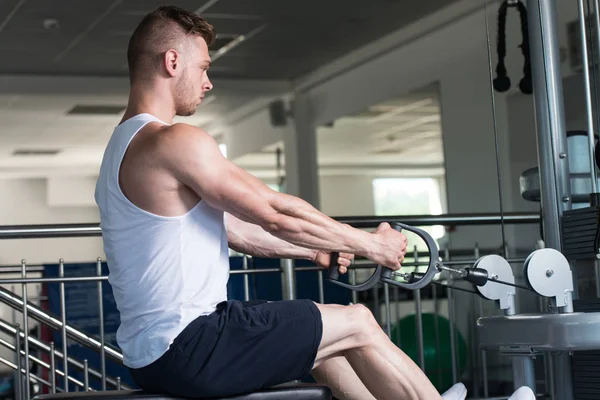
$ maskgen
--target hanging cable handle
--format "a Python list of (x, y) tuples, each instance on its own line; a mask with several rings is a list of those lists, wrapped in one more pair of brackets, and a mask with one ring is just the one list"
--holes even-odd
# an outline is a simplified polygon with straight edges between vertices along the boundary
[(371, 277), (365, 282), (358, 284), (350, 284), (339, 281), (338, 261), (339, 253), (332, 253), (330, 265), (328, 271), (328, 277), (329, 281), (345, 288), (357, 291), (364, 291), (372, 288), (380, 282), (384, 282), (409, 290), (417, 290), (429, 285), (438, 271), (439, 257), (437, 246), (435, 242), (428, 232), (421, 229), (397, 222), (391, 222), (391, 227), (401, 233), (403, 229), (414, 233), (424, 240), (428, 248), (430, 259), (428, 270), (421, 278), (411, 283), (405, 283), (397, 281), (393, 279), (393, 271), (390, 269), (381, 265), (377, 266), (375, 271)]

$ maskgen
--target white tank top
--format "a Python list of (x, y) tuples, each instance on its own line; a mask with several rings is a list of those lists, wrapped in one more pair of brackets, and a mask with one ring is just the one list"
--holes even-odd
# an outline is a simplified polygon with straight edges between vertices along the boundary
[(153, 121), (163, 122), (148, 114), (139, 114), (116, 127), (105, 150), (95, 191), (95, 199), (99, 208), (104, 250), (109, 270), (108, 277), (120, 315), (120, 324), (116, 336), (117, 343), (123, 352), (125, 366), (133, 368), (140, 368), (153, 362), (166, 352), (175, 338), (188, 324), (199, 316), (208, 314), (214, 311), (218, 303), (227, 299), (227, 284), (229, 273), (228, 245), (223, 212), (213, 208), (202, 201), (184, 215), (172, 217), (156, 215), (139, 208), (125, 197), (119, 185), (119, 169), (128, 145), (139, 130), (146, 124)]

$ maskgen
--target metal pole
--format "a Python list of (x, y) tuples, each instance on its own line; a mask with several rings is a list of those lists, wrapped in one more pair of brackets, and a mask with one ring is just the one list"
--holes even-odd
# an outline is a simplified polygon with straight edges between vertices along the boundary
[(392, 296), (396, 311), (396, 320), (398, 323), (395, 336), (394, 338), (396, 343), (398, 347), (401, 347), (400, 338), (400, 326), (399, 322), (401, 319), (401, 312), (399, 296), (399, 289), (396, 285), (392, 289)]
[(600, 260), (595, 260), (593, 261), (594, 265), (595, 280), (596, 292), (596, 297), (600, 297)]
[(116, 379), (116, 390), (120, 390), (122, 389), (121, 386), (121, 379), (122, 378), (118, 377)]
[[(30, 383), (31, 379), (30, 374), (29, 351), (28, 341), (29, 333), (29, 329), (27, 307), (27, 284), (23, 282), (22, 286), (23, 296), (23, 306), (22, 310), (23, 314), (23, 322), (25, 338), (24, 342), (25, 360), (24, 358), (25, 376), (26, 374), (25, 383), (25, 398), (29, 400), (31, 396), (30, 391)], [(22, 278), (26, 280), (26, 262), (23, 258), (22, 263)], [(16, 350), (20, 353), (20, 348)]]
[[(483, 397), (489, 397), (488, 374), (487, 367), (487, 352), (483, 349), (479, 351), (480, 355), (481, 368), (482, 372), (483, 392)], [(476, 300), (478, 307), (479, 316), (480, 318), (484, 316), (483, 307), (483, 301), (481, 297), (477, 296)], [(479, 244), (475, 242), (474, 255), (475, 260), (480, 258), (480, 251)]]
[[(558, 38), (556, 1), (527, 0), (532, 72), (536, 118), (538, 153), (545, 247), (562, 251), (562, 239), (561, 220), (563, 212), (571, 208), (571, 204), (564, 113), (560, 51)], [(554, 375), (562, 379), (554, 379), (554, 391), (559, 400), (573, 400), (573, 387), (570, 360), (568, 353), (553, 357)], [(589, 65), (584, 65), (586, 71)]]
[[(98, 301), (99, 329), (100, 340), (100, 344), (101, 348), (100, 351), (101, 367), (102, 381), (101, 383), (103, 392), (106, 390), (106, 364), (105, 341), (105, 328), (104, 323), (103, 300), (103, 286), (102, 281), (97, 281)], [(100, 257), (97, 259), (96, 272), (98, 276), (102, 276), (102, 261)]]
[[(63, 358), (64, 384), (64, 388), (65, 392), (69, 392), (68, 373), (67, 350), (66, 316), (65, 288), (64, 282), (60, 282), (60, 298), (61, 320), (62, 324), (61, 326)], [(59, 278), (64, 278), (64, 260), (60, 258), (59, 263)]]
[(16, 323), (16, 335), (15, 346), (17, 350), (16, 353), (16, 376), (15, 395), (17, 399), (23, 399), (23, 393), (22, 368), (21, 355), (20, 351), (21, 345), (21, 337), (20, 333), (21, 333), (20, 325)]
[(292, 259), (281, 259), (282, 284), (283, 300), (291, 300), (295, 299), (295, 278), (294, 263)]
[[(453, 296), (453, 292), (450, 288), (446, 288), (447, 294), (448, 308), (448, 312), (450, 332), (450, 344), (451, 358), (452, 380), (453, 385), (457, 382), (458, 378), (456, 359), (455, 336), (454, 316), (453, 303), (454, 305)], [(445, 260), (449, 259), (449, 248), (446, 247), (444, 253), (445, 251)]]
[(437, 377), (438, 387), (441, 387), (442, 383), (442, 374), (440, 336), (439, 327), (439, 323), (438, 319), (440, 310), (439, 309), (439, 300), (437, 294), (437, 286), (433, 284), (432, 288), (434, 309), (434, 335), (435, 339), (436, 361), (436, 373)]
[[(413, 292), (415, 297), (416, 325), (416, 331), (418, 347), (418, 359), (419, 365), (422, 371), (425, 371), (424, 348), (423, 328), (422, 323), (422, 310), (421, 291), (417, 290)], [(414, 260), (417, 264), (419, 256), (417, 247), (415, 244), (414, 249)], [(418, 266), (416, 269), (418, 273)]]
[(376, 284), (371, 290), (373, 294), (374, 308), (374, 316), (377, 322), (381, 325), (381, 321), (382, 321), (380, 304), (379, 289), (380, 284)]
[[(505, 213), (502, 219), (499, 213), (458, 214), (430, 215), (421, 215), (373, 216), (331, 217), (337, 221), (356, 227), (371, 228), (378, 226), (381, 222), (400, 221), (415, 226), (450, 225), (493, 225), (500, 224), (504, 219), (504, 223), (517, 224), (539, 224), (540, 218), (538, 214), (519, 212), (521, 213)], [(26, 239), (49, 238), (64, 238), (101, 236), (102, 232), (98, 223), (84, 223), (80, 224), (57, 224), (0, 226), (0, 239)]]
[(50, 375), (51, 389), (53, 394), (56, 393), (56, 372), (55, 355), (55, 351), (54, 342), (50, 342), (50, 362), (51, 368)]
[(388, 283), (384, 283), (384, 299), (386, 311), (386, 331), (388, 338), (391, 338), (391, 317), (390, 302), (389, 289), (389, 285)]
[(325, 300), (324, 299), (324, 281), (323, 274), (322, 270), (317, 272), (318, 282), (319, 302), (322, 304), (324, 304)]
[(84, 372), (83, 370), (84, 376), (84, 386), (83, 388), (85, 392), (89, 391), (89, 379), (88, 364), (88, 360), (86, 359), (84, 359)]
[(561, 250), (561, 234), (560, 223), (563, 211), (571, 207), (568, 179), (569, 175), (565, 127), (560, 53), (557, 30), (556, 1), (527, 0), (531, 56), (531, 60), (536, 119), (538, 154), (541, 184), (541, 200), (543, 208), (544, 238), (546, 247)]
[[(383, 222), (399, 221), (409, 225), (416, 226), (451, 225), (459, 225), (463, 226), (478, 225), (498, 225), (503, 221), (507, 224), (534, 224), (540, 222), (539, 214), (521, 213), (504, 213), (503, 219), (499, 213), (480, 213), (476, 214), (456, 214), (434, 215), (411, 215), (389, 216), (357, 216), (331, 217), (337, 221), (350, 225), (356, 228), (372, 228), (377, 226)], [(2, 230), (0, 228), (0, 239)]]
[[(489, 391), (487, 363), (487, 353), (484, 349), (480, 350), (481, 358), (482, 371), (483, 389), (483, 395), (485, 398), (489, 397)], [(480, 317), (483, 317), (483, 303), (482, 299), (478, 296), (478, 300)]]
[[(245, 273), (243, 276), (244, 294), (244, 299), (245, 301), (249, 301), (250, 297), (249, 290), (249, 274)], [(243, 263), (243, 270), (247, 271), (248, 269), (248, 255), (244, 254), (242, 259)]]
[[(353, 285), (357, 284), (356, 283), (356, 269), (352, 269), (350, 272), (350, 283)], [(352, 290), (351, 292), (352, 302), (353, 304), (357, 304), (358, 302), (358, 294), (356, 291)]]
[[(487, 372), (487, 353), (483, 350), (479, 350), (481, 366), (481, 379), (483, 383), (483, 397), (489, 397), (488, 375)], [(483, 300), (480, 296), (476, 296), (476, 301), (478, 308), (479, 314), (479, 318), (483, 317)], [(481, 257), (481, 253), (479, 249), (479, 243), (475, 243), (474, 253), (474, 257), (477, 261)]]
[(447, 288), (448, 311), (450, 330), (450, 347), (451, 353), (452, 375), (453, 380), (452, 383), (457, 383), (458, 379), (457, 362), (456, 347), (455, 328), (454, 305), (454, 297), (453, 290)]
[(516, 390), (523, 386), (527, 386), (531, 388), (534, 393), (536, 393), (536, 382), (535, 377), (534, 362), (531, 356), (514, 356), (512, 359), (513, 375), (514, 389)]
[(597, 177), (594, 152), (595, 147), (594, 128), (591, 93), (589, 66), (588, 47), (586, 31), (586, 18), (583, 4), (583, 0), (578, 0), (578, 13), (582, 55), (585, 96), (588, 134), (588, 151), (590, 167), (591, 189), (593, 193), (597, 193)]

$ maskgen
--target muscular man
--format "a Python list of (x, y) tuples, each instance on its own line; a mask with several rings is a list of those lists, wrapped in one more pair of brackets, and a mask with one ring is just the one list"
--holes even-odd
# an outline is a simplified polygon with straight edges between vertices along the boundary
[[(211, 61), (207, 47), (215, 38), (213, 27), (201, 17), (176, 7), (164, 6), (145, 16), (129, 40), (128, 57), (131, 87), (128, 108), (106, 147), (95, 194), (100, 213), (104, 247), (110, 272), (109, 278), (122, 320), (116, 337), (135, 382), (146, 391), (193, 397), (215, 397), (247, 392), (313, 375), (316, 380), (329, 386), (339, 399), (441, 399), (440, 395), (412, 360), (388, 340), (368, 309), (362, 306), (325, 305), (306, 300), (246, 303), (227, 299), (226, 286), (229, 274), (228, 247), (256, 256), (311, 259), (320, 266), (328, 267), (331, 252), (340, 252), (339, 269), (344, 274), (355, 253), (397, 271), (406, 253), (406, 237), (383, 223), (372, 234), (335, 222), (299, 198), (274, 191), (223, 157), (213, 138), (198, 127), (173, 122), (174, 116), (191, 116), (212, 86), (207, 74)], [(461, 384), (443, 398), (463, 399), (467, 392)]]

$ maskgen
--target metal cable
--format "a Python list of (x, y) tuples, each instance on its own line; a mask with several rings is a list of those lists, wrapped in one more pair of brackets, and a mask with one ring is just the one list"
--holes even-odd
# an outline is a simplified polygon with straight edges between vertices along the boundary
[(517, 284), (515, 284), (499, 280), (490, 278), (489, 281), (490, 281), (501, 284), (514, 287), (517, 288), (530, 291), (537, 294), (534, 290), (528, 287)]
[(494, 129), (495, 151), (499, 197), (499, 206), (501, 222), (502, 252), (505, 259), (507, 258), (506, 243), (506, 239), (504, 217), (501, 174), (500, 169), (499, 150), (497, 126), (497, 120), (495, 100), (493, 81), (493, 69), (490, 38), (489, 27), (489, 21), (487, 13), (488, 7), (488, 1), (484, 0), (484, 9), (486, 29), (486, 37), (488, 58), (490, 89), (492, 106), (493, 124)]

